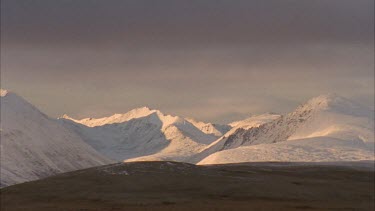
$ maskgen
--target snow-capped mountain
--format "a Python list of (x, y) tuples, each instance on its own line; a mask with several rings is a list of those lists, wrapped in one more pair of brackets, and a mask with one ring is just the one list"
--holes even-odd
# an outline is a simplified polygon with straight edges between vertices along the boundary
[(36, 179), (58, 173), (109, 163), (113, 160), (120, 161), (140, 161), (161, 160), (180, 161), (203, 164), (261, 161), (339, 161), (374, 160), (374, 111), (342, 97), (335, 95), (323, 95), (312, 99), (300, 106), (294, 111), (283, 116), (271, 113), (253, 116), (244, 120), (223, 125), (201, 122), (188, 118), (166, 115), (159, 111), (144, 107), (132, 110), (124, 114), (115, 114), (111, 116), (102, 118), (87, 118), (80, 120), (76, 120), (66, 115), (57, 120), (48, 117), (16, 94), (1, 90), (1, 185), (3, 186)]
[(232, 128), (222, 136), (208, 146), (204, 149), (195, 155), (189, 160), (190, 162), (195, 163), (210, 155), (211, 154), (224, 149), (224, 145), (226, 142), (227, 138), (232, 136), (232, 135), (237, 133), (238, 131), (242, 131), (247, 129), (256, 128), (274, 120), (282, 117), (281, 115), (272, 113), (266, 113), (259, 115), (255, 115), (243, 120), (230, 123), (229, 126), (233, 127)]
[(316, 137), (304, 139), (293, 140), (271, 144), (261, 144), (249, 146), (242, 146), (237, 148), (220, 151), (212, 154), (208, 156), (198, 163), (199, 165), (214, 164), (249, 162), (267, 162), (271, 161), (290, 162), (329, 162), (352, 161), (358, 161), (373, 160), (375, 159), (373, 150), (362, 145), (357, 142), (327, 137)]
[(237, 162), (260, 161), (326, 161), (359, 160), (374, 159), (374, 111), (342, 97), (330, 94), (317, 97), (298, 107), (295, 111), (284, 116), (255, 128), (245, 129), (239, 128), (232, 134), (215, 142), (205, 150), (210, 152), (219, 151), (209, 156), (200, 162), (200, 164)]
[(130, 111), (124, 114), (115, 114), (111, 116), (107, 117), (99, 118), (85, 118), (80, 120), (76, 120), (72, 118), (65, 114), (61, 117), (67, 119), (68, 119), (80, 124), (84, 125), (88, 127), (93, 127), (106, 125), (110, 124), (121, 123), (126, 122), (133, 119), (138, 118), (144, 117), (156, 112), (156, 110), (152, 110), (147, 107), (140, 107), (142, 108), (137, 108)]
[(55, 120), (51, 119), (29, 103), (20, 97), (13, 93), (5, 90), (1, 90), (1, 181), (1, 186), (5, 186), (13, 184), (37, 179), (58, 173), (111, 163), (111, 161), (101, 155), (88, 145), (77, 135), (68, 130)]
[(264, 113), (266, 114), (256, 115), (255, 115), (243, 120), (230, 123), (229, 126), (233, 127), (226, 133), (224, 135), (222, 138), (228, 137), (237, 132), (237, 130), (247, 130), (251, 128), (254, 128), (259, 127), (264, 124), (272, 121), (281, 117), (283, 116), (278, 114), (272, 113)]
[(230, 130), (231, 130), (232, 127), (229, 125), (215, 124), (211, 123), (207, 123), (195, 120), (191, 118), (184, 118), (204, 133), (213, 135), (219, 137), (223, 135)]
[(189, 119), (185, 119), (177, 116), (165, 115), (162, 112), (145, 107), (132, 110), (124, 114), (117, 114), (107, 117), (97, 119), (89, 118), (80, 120), (76, 120), (65, 115), (60, 119), (66, 126), (72, 129), (76, 132), (89, 144), (104, 155), (108, 157), (119, 161), (132, 159), (141, 160), (168, 160), (185, 161), (193, 155), (217, 139), (223, 133), (230, 129), (229, 127), (200, 122)]
[(243, 120), (233, 122), (228, 125), (232, 127), (232, 129), (230, 130), (234, 131), (240, 128), (245, 129), (249, 129), (254, 127), (258, 127), (263, 124), (271, 121), (281, 117), (281, 115), (273, 113), (264, 113), (266, 114), (256, 115), (255, 115)]
[[(121, 123), (126, 122), (133, 119), (149, 116), (153, 113), (157, 113), (164, 116), (161, 112), (157, 110), (153, 110), (147, 107), (140, 107), (142, 108), (137, 108), (130, 111), (124, 114), (115, 114), (111, 116), (107, 117), (99, 118), (86, 118), (79, 120), (74, 119), (65, 114), (61, 118), (70, 120), (88, 127), (93, 127), (100, 126), (117, 123)], [(184, 120), (189, 122), (204, 133), (209, 134), (216, 136), (221, 136), (232, 128), (231, 126), (227, 125), (208, 123), (203, 122), (195, 120), (191, 118), (185, 118)], [(167, 121), (166, 124), (170, 124)], [(166, 115), (170, 117), (170, 115)]]

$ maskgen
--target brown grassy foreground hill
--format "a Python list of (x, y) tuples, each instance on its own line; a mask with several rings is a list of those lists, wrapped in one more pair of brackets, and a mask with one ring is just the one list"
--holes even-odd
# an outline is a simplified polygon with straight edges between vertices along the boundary
[(313, 165), (277, 163), (230, 164), (226, 165), (198, 166), (184, 163), (168, 162), (137, 162), (110, 165), (67, 173), (32, 182), (16, 185), (1, 189), (1, 211), (25, 210), (131, 210), (256, 210), (374, 210), (374, 168), (367, 168), (374, 163), (363, 165), (343, 165), (339, 166), (315, 164)]

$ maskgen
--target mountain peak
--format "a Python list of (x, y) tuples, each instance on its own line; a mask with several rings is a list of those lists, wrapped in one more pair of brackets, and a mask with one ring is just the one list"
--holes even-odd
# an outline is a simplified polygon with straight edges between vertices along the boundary
[(161, 113), (161, 112), (157, 110), (153, 110), (148, 107), (141, 107), (133, 109), (126, 113), (117, 113), (107, 117), (97, 118), (85, 118), (80, 120), (76, 120), (72, 118), (67, 115), (64, 115), (60, 118), (68, 119), (78, 123), (83, 124), (90, 127), (101, 126), (107, 124), (120, 123), (128, 121), (132, 119), (140, 118), (148, 116), (154, 113), (162, 114)]
[(58, 119), (62, 119), (75, 120), (73, 118), (66, 114), (61, 115), (63, 116), (58, 117)]
[(280, 115), (272, 112), (268, 112), (266, 113), (257, 115), (253, 115), (243, 120), (233, 122), (229, 124), (231, 127), (236, 128), (234, 129), (241, 128), (248, 129), (252, 127), (257, 127), (263, 124), (274, 120), (282, 116)]
[(320, 95), (311, 99), (307, 102), (307, 104), (316, 105), (328, 106), (337, 101), (342, 101), (344, 98), (340, 96), (335, 93), (330, 93), (326, 94)]
[(144, 106), (146, 107), (142, 107), (136, 108), (131, 110), (126, 113), (120, 114), (115, 114), (107, 118), (113, 118), (117, 119), (117, 118), (125, 120), (131, 120), (129, 119), (144, 117), (156, 112), (160, 112), (157, 110), (149, 109), (151, 108)]
[(353, 102), (335, 93), (329, 93), (327, 94), (319, 95), (319, 96), (312, 98), (309, 100), (304, 104), (301, 107), (313, 109), (320, 109), (324, 110), (336, 107), (337, 106), (341, 106), (339, 107), (346, 106), (350, 106), (354, 103)]
[(117, 114), (120, 115), (124, 115), (132, 113), (133, 114), (137, 114), (141, 115), (143, 114), (147, 114), (147, 115), (151, 113), (155, 112), (157, 111), (149, 108), (150, 107), (145, 106), (143, 107), (141, 107), (133, 109), (128, 112), (124, 114)]
[(369, 108), (349, 99), (346, 98), (338, 95), (334, 93), (329, 93), (331, 94), (326, 94), (315, 97), (309, 100), (304, 104), (303, 104), (297, 108), (295, 112), (299, 112), (308, 110), (323, 111), (328, 110), (333, 111), (337, 113), (339, 113), (358, 116), (371, 116), (371, 112), (370, 108)]

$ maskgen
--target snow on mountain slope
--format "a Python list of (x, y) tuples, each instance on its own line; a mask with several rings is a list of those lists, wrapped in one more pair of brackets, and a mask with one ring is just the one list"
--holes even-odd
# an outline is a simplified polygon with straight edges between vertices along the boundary
[(0, 96), (3, 97), (7, 95), (8, 93), (8, 91), (3, 89), (0, 89)]
[(281, 115), (272, 113), (267, 113), (259, 115), (255, 115), (243, 120), (234, 122), (229, 124), (232, 128), (221, 137), (217, 139), (217, 140), (195, 155), (188, 161), (194, 163), (195, 163), (201, 160), (211, 154), (221, 150), (224, 148), (224, 144), (226, 143), (227, 138), (232, 136), (232, 134), (236, 134), (238, 131), (242, 131), (246, 129), (255, 128), (259, 127), (262, 125), (282, 117)]
[(207, 123), (195, 120), (190, 118), (186, 118), (187, 122), (188, 121), (204, 133), (213, 135), (219, 137), (223, 135), (227, 132), (232, 128), (230, 125), (225, 125), (219, 124)]
[(271, 113), (264, 113), (266, 114), (256, 115), (252, 116), (244, 120), (233, 122), (229, 124), (232, 128), (223, 136), (227, 137), (235, 133), (238, 129), (242, 129), (246, 130), (252, 128), (258, 127), (264, 124), (272, 121), (281, 117), (282, 117), (282, 115)]
[(15, 94), (1, 89), (1, 182), (1, 186), (7, 186), (13, 184), (37, 179), (58, 173), (111, 163), (109, 159), (105, 158), (88, 145), (77, 135), (71, 132), (59, 124), (56, 120), (51, 119), (20, 97)]
[(266, 114), (256, 115), (255, 115), (243, 120), (233, 122), (229, 124), (232, 128), (233, 129), (235, 130), (239, 128), (248, 129), (254, 127), (258, 127), (263, 124), (274, 120), (281, 117), (281, 115), (273, 113), (264, 113)]
[[(130, 111), (124, 114), (115, 114), (109, 117), (97, 118), (85, 118), (80, 120), (76, 120), (72, 118), (65, 114), (62, 118), (71, 120), (77, 123), (85, 125), (89, 127), (93, 127), (100, 126), (117, 123), (122, 123), (134, 119), (148, 116), (154, 113), (160, 114), (162, 117), (163, 115), (159, 110), (153, 110), (147, 107), (140, 107), (142, 108), (137, 108)], [(204, 133), (209, 134), (216, 136), (221, 136), (232, 128), (228, 125), (223, 125), (217, 124), (207, 123), (199, 121), (189, 118), (184, 119), (189, 122)], [(168, 115), (163, 118), (165, 125), (171, 124), (175, 121), (175, 117)]]
[(210, 155), (198, 163), (199, 165), (231, 163), (248, 162), (267, 162), (271, 161), (288, 162), (330, 162), (375, 160), (374, 151), (369, 148), (361, 142), (347, 140), (343, 140), (329, 137), (315, 137), (313, 138), (300, 139), (270, 144), (263, 144), (248, 146), (244, 146), (232, 149), (225, 150), (214, 153)]
[(332, 94), (328, 95), (323, 95), (312, 99), (303, 105), (299, 106), (294, 112), (288, 114), (284, 117), (264, 125), (256, 129), (244, 131), (240, 131), (233, 137), (229, 138), (224, 145), (226, 149), (244, 145), (252, 145), (262, 143), (274, 143), (282, 141), (315, 137), (324, 136), (348, 140), (352, 140), (365, 143), (369, 147), (373, 147), (374, 141), (374, 111), (366, 107), (357, 104), (345, 98)]
[[(364, 158), (368, 158), (368, 155), (374, 152), (374, 111), (342, 97), (330, 94), (332, 95), (324, 95), (311, 99), (305, 104), (300, 106), (293, 112), (273, 121), (252, 129), (238, 129), (232, 134), (214, 143), (204, 151), (212, 153), (216, 151), (222, 151), (210, 156), (209, 161), (204, 160), (200, 163), (208, 163), (214, 160), (226, 160), (218, 157), (223, 156), (231, 156), (222, 150), (238, 148), (236, 150), (228, 151), (228, 153), (232, 153), (247, 154), (247, 156), (234, 156), (233, 159), (238, 159), (238, 162), (257, 160), (254, 150), (259, 150), (260, 153), (265, 148), (270, 151), (276, 146), (280, 146), (280, 150), (285, 149), (287, 153), (291, 153), (290, 157), (284, 156), (286, 162), (292, 158), (294, 152), (289, 152), (292, 139), (295, 143), (302, 144), (307, 142), (301, 140), (310, 140), (313, 144), (313, 148), (319, 149), (324, 141), (329, 142), (337, 143), (330, 146), (334, 149), (325, 152), (330, 152), (335, 150), (340, 151), (344, 154), (346, 149), (350, 155), (350, 151), (363, 152)], [(300, 160), (301, 161), (312, 159), (308, 150), (299, 148), (295, 150), (302, 150)], [(277, 160), (277, 155), (279, 151), (273, 149), (275, 158), (264, 156), (268, 159)], [(326, 156), (328, 160), (331, 158), (322, 152), (320, 159), (324, 160)], [(341, 149), (341, 144), (348, 143), (356, 143), (348, 146), (346, 144), (344, 150)], [(361, 156), (353, 156), (352, 159), (344, 158), (351, 160), (361, 159)], [(340, 155), (335, 157), (339, 160), (344, 156)], [(245, 147), (243, 146), (259, 145), (263, 146)], [(250, 152), (245, 153), (246, 149)], [(313, 140), (321, 140), (314, 142)], [(344, 142), (336, 142), (340, 140)], [(280, 144), (274, 145), (276, 143)]]
[(157, 110), (151, 110), (147, 108), (139, 108), (131, 111), (125, 114), (117, 114), (106, 118), (75, 120), (66, 116), (60, 119), (64, 124), (75, 131), (89, 144), (103, 154), (115, 160), (125, 160), (134, 158), (145, 160), (162, 160), (166, 159), (180, 161), (184, 161), (218, 138), (214, 134), (202, 132), (202, 127), (198, 128), (193, 124), (202, 124), (196, 122), (192, 123), (184, 118), (164, 114)]
[(147, 107), (142, 107), (140, 108), (134, 109), (124, 114), (115, 114), (109, 117), (99, 118), (85, 118), (80, 120), (76, 120), (72, 118), (67, 115), (66, 114), (61, 117), (67, 119), (68, 119), (80, 124), (87, 125), (85, 126), (92, 127), (101, 126), (109, 124), (120, 123), (128, 121), (135, 118), (139, 118), (147, 116), (155, 112), (156, 112), (156, 110), (152, 110)]

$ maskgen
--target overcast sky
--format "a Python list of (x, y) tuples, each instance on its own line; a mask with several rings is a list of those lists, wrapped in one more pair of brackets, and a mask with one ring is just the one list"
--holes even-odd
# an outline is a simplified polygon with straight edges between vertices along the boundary
[(21, 95), (53, 118), (66, 113), (76, 118), (105, 116), (115, 113), (123, 113), (135, 107), (148, 106), (170, 114), (193, 117), (202, 120), (220, 122), (227, 122), (255, 114), (271, 111), (281, 113), (290, 111), (300, 103), (316, 95), (333, 92), (356, 100), (363, 104), (374, 107), (374, 0), (368, 0), (194, 0), (41, 0), (1, 0), (1, 86)]

